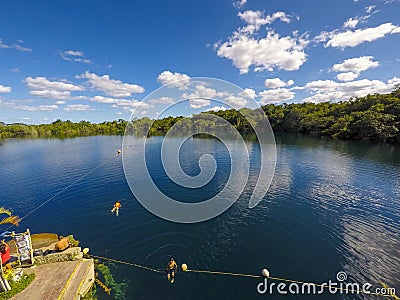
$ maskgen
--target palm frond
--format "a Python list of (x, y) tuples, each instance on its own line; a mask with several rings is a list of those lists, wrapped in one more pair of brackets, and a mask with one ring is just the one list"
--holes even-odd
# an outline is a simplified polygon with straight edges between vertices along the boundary
[(4, 208), (5, 207), (0, 207), (0, 214), (7, 214), (9, 216), (13, 215), (11, 214), (13, 213), (9, 210)]
[(16, 226), (18, 226), (20, 221), (22, 220), (17, 216), (10, 216), (8, 217), (7, 217), (0, 221), (0, 225), (3, 224), (12, 224)]

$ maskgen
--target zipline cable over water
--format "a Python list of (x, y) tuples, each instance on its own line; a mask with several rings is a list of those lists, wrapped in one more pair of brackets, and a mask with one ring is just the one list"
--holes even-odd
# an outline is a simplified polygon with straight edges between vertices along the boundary
[[(306, 285), (310, 286), (313, 285), (322, 289), (326, 289), (329, 288), (338, 291), (345, 292), (346, 294), (350, 293), (363, 294), (390, 298), (396, 300), (400, 300), (400, 298), (393, 293), (388, 287), (388, 286), (382, 283), (382, 285), (390, 292), (387, 294), (383, 294), (371, 292), (365, 292), (357, 290), (339, 287), (332, 287), (326, 284), (320, 284), (309, 282), (276, 277), (270, 276), (269, 272), (266, 268), (262, 270), (262, 275), (247, 274), (241, 273), (223, 272), (219, 271), (199, 270), (195, 270), (187, 269), (187, 264), (182, 264), (182, 272), (200, 273), (214, 275), (222, 275), (229, 276), (242, 277), (259, 278), (257, 279), (265, 278), (276, 281)], [(143, 269), (157, 273), (165, 273), (165, 270), (156, 269), (146, 266), (130, 262), (123, 261), (115, 259), (89, 254), (93, 258), (99, 259), (130, 266)]]
[[(64, 192), (68, 189), (76, 184), (80, 181), (82, 180), (109, 161), (108, 157), (107, 159), (106, 159), (98, 165), (77, 179), (67, 186), (45, 201), (40, 204), (28, 213), (19, 219), (19, 223), (20, 222), (29, 216), (48, 203)], [(11, 224), (5, 231), (7, 231), (13, 227), (13, 226), (17, 226), (15, 224)], [(121, 153), (119, 149), (116, 155), (111, 158), (113, 158), (118, 157)]]
[(134, 263), (118, 260), (110, 258), (103, 257), (90, 254), (90, 257), (94, 258), (101, 259), (109, 261), (116, 263), (122, 264), (144, 269), (158, 273), (164, 273), (164, 271), (162, 270), (152, 268)]

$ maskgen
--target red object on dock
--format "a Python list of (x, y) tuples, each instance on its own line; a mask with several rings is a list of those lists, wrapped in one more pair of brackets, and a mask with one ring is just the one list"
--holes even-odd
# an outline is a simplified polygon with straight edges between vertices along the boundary
[(6, 245), (4, 253), (0, 252), (1, 258), (1, 260), (2, 264), (6, 264), (10, 258), (10, 247), (7, 245)]

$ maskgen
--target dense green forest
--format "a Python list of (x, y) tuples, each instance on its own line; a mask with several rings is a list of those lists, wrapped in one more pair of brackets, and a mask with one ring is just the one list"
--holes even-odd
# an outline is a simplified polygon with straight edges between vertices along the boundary
[(96, 135), (116, 135), (123, 134), (127, 123), (125, 120), (121, 119), (117, 121), (107, 122), (96, 124), (86, 121), (82, 121), (78, 123), (75, 123), (68, 120), (66, 121), (57, 120), (54, 122), (49, 124), (31, 125), (26, 125), (21, 123), (7, 124), (0, 122), (0, 138), (23, 137), (70, 137)]
[[(308, 103), (275, 105), (271, 104), (262, 107), (267, 116), (273, 129), (277, 131), (317, 135), (324, 135), (339, 139), (366, 140), (379, 142), (400, 143), (400, 88), (391, 93), (370, 95), (341, 102)], [(94, 135), (111, 135), (124, 134), (126, 126), (133, 132), (142, 133), (149, 130), (150, 134), (164, 134), (176, 123), (181, 120), (179, 124), (180, 128), (188, 128), (192, 126), (204, 130), (211, 130), (215, 125), (212, 120), (206, 118), (204, 113), (189, 118), (177, 117), (169, 117), (153, 121), (148, 118), (134, 119), (131, 124), (122, 119), (115, 121), (96, 124), (84, 121), (78, 123), (58, 120), (50, 124), (33, 125), (17, 124), (5, 124), (0, 122), (0, 138), (21, 137), (68, 137)], [(244, 110), (248, 113), (250, 109), (219, 111), (210, 113), (225, 119), (241, 132), (251, 132), (252, 128), (248, 121), (242, 114)]]

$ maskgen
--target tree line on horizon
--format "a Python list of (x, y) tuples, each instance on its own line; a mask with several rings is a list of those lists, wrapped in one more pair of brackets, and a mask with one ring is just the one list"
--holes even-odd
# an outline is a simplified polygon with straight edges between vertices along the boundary
[[(336, 139), (362, 140), (400, 144), (400, 87), (391, 93), (368, 95), (364, 97), (353, 98), (347, 101), (334, 102), (312, 103), (307, 102), (295, 104), (269, 104), (262, 107), (274, 131), (281, 132), (308, 134), (318, 136), (329, 136)], [(96, 135), (124, 135), (126, 127), (130, 133), (142, 134), (147, 132), (151, 135), (164, 134), (179, 121), (178, 125), (183, 129), (194, 125), (199, 130), (206, 130), (215, 129), (215, 124), (212, 119), (206, 118), (204, 112), (189, 118), (179, 117), (168, 117), (156, 120), (152, 120), (146, 117), (129, 122), (122, 119), (95, 124), (87, 121), (76, 122), (57, 120), (49, 124), (29, 125), (20, 123), (8, 124), (0, 123), (0, 138), (31, 137), (70, 137)], [(243, 111), (247, 110), (247, 115), (251, 114), (251, 109), (245, 108), (240, 110), (228, 110), (206, 113), (215, 115), (224, 119), (234, 126), (239, 132), (252, 132), (255, 121), (243, 116)]]

